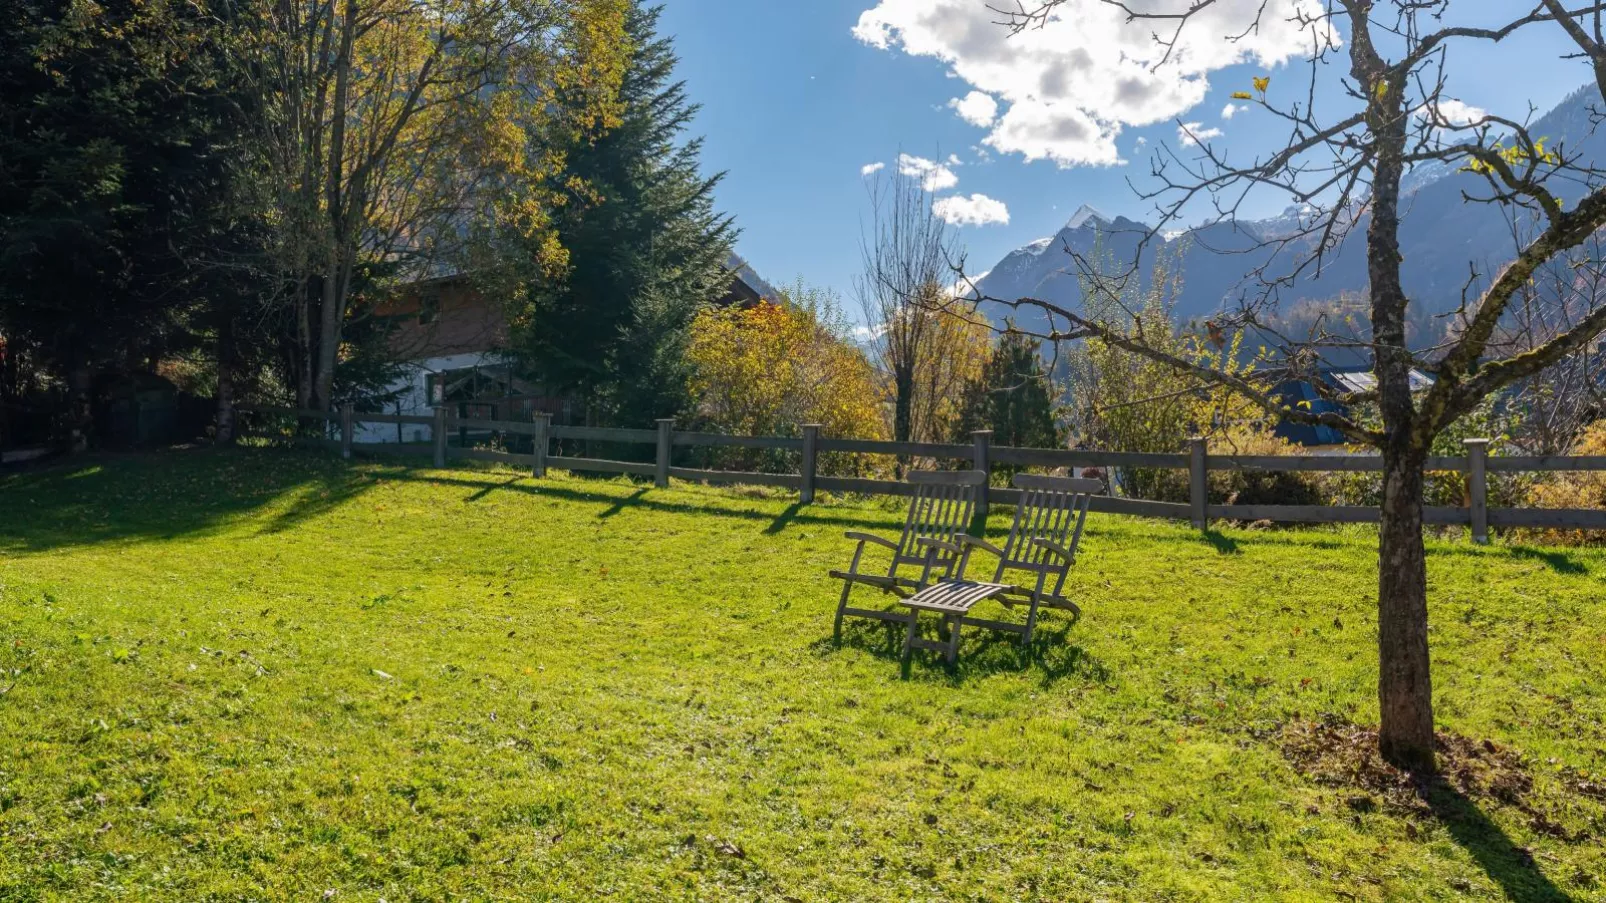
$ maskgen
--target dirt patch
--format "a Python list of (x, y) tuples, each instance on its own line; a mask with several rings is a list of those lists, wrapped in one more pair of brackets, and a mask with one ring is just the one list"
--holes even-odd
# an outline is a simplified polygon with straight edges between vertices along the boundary
[[(1442, 795), (1457, 795), (1471, 802), (1490, 801), (1522, 812), (1536, 832), (1576, 844), (1590, 838), (1589, 830), (1571, 831), (1539, 809), (1534, 798), (1534, 780), (1528, 763), (1518, 751), (1487, 740), (1477, 741), (1448, 732), (1437, 733), (1436, 750), (1440, 772), (1436, 775), (1420, 775), (1402, 770), (1383, 760), (1377, 751), (1378, 731), (1330, 715), (1316, 721), (1297, 721), (1284, 725), (1276, 738), (1284, 755), (1299, 771), (1321, 785), (1365, 791), (1345, 801), (1355, 811), (1368, 811), (1382, 805), (1407, 814), (1427, 816), (1442, 808)], [(1602, 787), (1571, 771), (1562, 785), (1576, 795), (1598, 799)]]

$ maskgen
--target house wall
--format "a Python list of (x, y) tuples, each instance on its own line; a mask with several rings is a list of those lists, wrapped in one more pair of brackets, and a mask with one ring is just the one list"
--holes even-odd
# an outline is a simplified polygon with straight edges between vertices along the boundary
[[(479, 366), (501, 365), (510, 362), (510, 356), (496, 352), (473, 352), (434, 357), (405, 362), (403, 376), (387, 387), (387, 391), (396, 393), (396, 400), (386, 405), (385, 413), (418, 416), (432, 416), (433, 406), (427, 395), (427, 379), (432, 374)], [(354, 430), (354, 442), (366, 443), (424, 442), (431, 439), (429, 426), (418, 424), (391, 424), (357, 423)]]

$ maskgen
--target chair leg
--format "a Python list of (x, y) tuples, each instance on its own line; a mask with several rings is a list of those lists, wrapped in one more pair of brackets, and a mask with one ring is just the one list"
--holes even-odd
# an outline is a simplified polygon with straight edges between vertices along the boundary
[(946, 650), (946, 660), (951, 665), (957, 661), (957, 652), (960, 641), (962, 622), (960, 616), (949, 615), (946, 619), (949, 625), (949, 631), (948, 646)]
[(1030, 645), (1033, 635), (1039, 607), (1038, 598), (1034, 595), (1030, 603), (1026, 621), (1025, 629), (1022, 635), (1022, 649), (1026, 648)]
[(847, 606), (852, 586), (851, 582), (845, 580), (835, 617), (833, 632), (834, 641), (840, 642), (844, 617), (844, 612)]
[(902, 663), (906, 669), (910, 663), (918, 628), (919, 619), (916, 611), (911, 610), (902, 652)]

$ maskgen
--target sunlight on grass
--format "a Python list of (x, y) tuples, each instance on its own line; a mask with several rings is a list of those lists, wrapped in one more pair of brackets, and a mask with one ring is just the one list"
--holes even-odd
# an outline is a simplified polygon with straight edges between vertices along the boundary
[(900, 680), (894, 632), (855, 623), (840, 647), (829, 640), (837, 587), (824, 574), (851, 554), (843, 529), (897, 530), (896, 504), (839, 502), (800, 507), (783, 495), (471, 470), (416, 470), (261, 449), (122, 458), (0, 479), (0, 901), (64, 899), (431, 899), (811, 900), (1086, 899), (1606, 899), (1606, 800), (1575, 790), (1606, 770), (1602, 552), (1430, 545), (1437, 702), (1445, 729), (1519, 751), (1534, 775), (1529, 799), (1559, 830), (1497, 800), (1473, 799), (1464, 818), (1422, 819), (1296, 773), (1276, 740), (1285, 724), (1323, 717), (1375, 722), (1374, 535), (1366, 529), (1194, 533), (1184, 527), (1095, 515), (1070, 586), (1086, 617), (1047, 616), (1031, 650), (981, 632), (967, 638), (955, 669), (925, 656)]

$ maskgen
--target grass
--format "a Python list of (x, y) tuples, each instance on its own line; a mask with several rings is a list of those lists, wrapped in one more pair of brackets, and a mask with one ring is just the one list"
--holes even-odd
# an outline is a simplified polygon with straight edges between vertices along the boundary
[(1437, 709), (1445, 729), (1519, 754), (1534, 779), (1523, 800), (1458, 795), (1424, 815), (1295, 767), (1280, 738), (1313, 720), (1375, 722), (1374, 536), (1364, 531), (1215, 532), (1094, 514), (1071, 588), (1087, 612), (1079, 623), (1053, 613), (1030, 651), (976, 634), (951, 670), (928, 654), (902, 680), (892, 637), (879, 625), (855, 624), (840, 646), (829, 639), (837, 588), (824, 574), (851, 553), (843, 529), (895, 530), (900, 514), (888, 506), (844, 502), (800, 508), (782, 498), (481, 470), (413, 470), (268, 449), (103, 458), (0, 479), (0, 900), (706, 900), (1427, 899), (1606, 900), (1606, 799), (1598, 775), (1606, 771), (1606, 554), (1436, 542), (1430, 548)]

